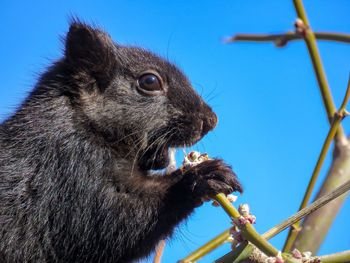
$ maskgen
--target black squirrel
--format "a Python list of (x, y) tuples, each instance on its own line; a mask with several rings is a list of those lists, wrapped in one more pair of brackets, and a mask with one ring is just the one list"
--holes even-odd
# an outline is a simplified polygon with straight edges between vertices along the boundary
[(141, 48), (122, 46), (113, 42), (109, 35), (102, 30), (74, 19), (65, 39), (65, 49), (63, 58), (55, 63), (42, 75), (34, 89), (15, 113), (0, 125), (0, 262), (131, 262), (148, 255), (152, 252), (158, 241), (170, 236), (176, 225), (189, 216), (205, 197), (221, 192), (228, 194), (233, 191), (243, 191), (232, 169), (220, 159), (209, 160), (186, 170), (177, 170), (164, 176), (150, 171), (164, 169), (169, 162), (168, 149), (174, 147), (191, 146), (216, 126), (217, 118), (210, 108), (193, 89), (187, 78), (177, 67), (152, 53)]

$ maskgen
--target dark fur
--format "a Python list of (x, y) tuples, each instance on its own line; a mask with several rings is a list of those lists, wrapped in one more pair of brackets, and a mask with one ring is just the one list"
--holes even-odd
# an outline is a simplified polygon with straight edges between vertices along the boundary
[[(176, 226), (191, 213), (203, 197), (220, 192), (229, 193), (241, 189), (231, 168), (218, 159), (207, 161), (183, 173), (179, 170), (165, 176), (149, 173), (150, 169), (163, 169), (168, 163), (168, 148), (193, 144), (216, 126), (216, 116), (195, 92), (186, 78), (175, 66), (151, 53), (139, 48), (116, 45), (107, 34), (77, 21), (73, 21), (66, 38), (64, 57), (50, 68), (41, 78), (35, 88), (14, 115), (0, 125), (0, 262), (129, 262), (149, 254), (160, 239), (168, 237)], [(159, 96), (147, 96), (138, 92), (136, 88), (138, 78), (142, 72), (150, 69), (157, 71), (162, 78), (167, 91)]]

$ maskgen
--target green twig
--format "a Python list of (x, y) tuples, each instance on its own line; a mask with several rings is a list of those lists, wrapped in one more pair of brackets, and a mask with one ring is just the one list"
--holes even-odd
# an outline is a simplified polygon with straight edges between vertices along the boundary
[(346, 107), (350, 94), (350, 78), (349, 80), (345, 95), (341, 106), (334, 116), (331, 127), (328, 133), (324, 143), (320, 154), (308, 185), (307, 190), (301, 203), (299, 210), (304, 208), (308, 204), (318, 176), (321, 169), (323, 163), (325, 159), (329, 148), (339, 126), (341, 122), (341, 121), (347, 114), (345, 107)]
[(216, 263), (227, 263), (225, 262), (236, 263), (245, 260), (250, 257), (251, 253), (253, 253), (256, 248), (251, 244), (247, 241), (242, 241), (236, 248), (236, 249), (218, 259), (213, 262)]
[[(306, 216), (330, 202), (350, 190), (350, 180), (335, 189), (330, 193), (321, 197), (307, 207), (301, 210), (284, 221), (262, 234), (262, 238), (268, 240), (281, 232), (293, 224), (297, 222)], [(223, 243), (228, 240), (229, 234), (229, 229), (228, 229), (198, 249), (182, 260), (180, 262), (184, 263), (193, 262), (201, 258)], [(237, 251), (233, 251), (228, 258), (233, 258), (233, 255), (237, 255)]]
[[(263, 234), (262, 237), (266, 239), (269, 239), (276, 235), (285, 229), (289, 226), (298, 221), (305, 216), (311, 213), (321, 207), (350, 190), (350, 180), (345, 183), (330, 193), (320, 198), (306, 208), (303, 209), (286, 220), (279, 224), (274, 227)], [(321, 257), (322, 259), (322, 263), (332, 263), (336, 262), (341, 263), (349, 262), (350, 255), (350, 251), (346, 251), (344, 252), (325, 256)], [(240, 252), (247, 247), (247, 244), (240, 245), (241, 249), (238, 251), (232, 251), (222, 257), (214, 262), (221, 263), (236, 262), (235, 259), (241, 255), (237, 252)], [(294, 259), (289, 258), (290, 261)], [(245, 254), (245, 259), (247, 256)]]
[(185, 263), (194, 262), (201, 258), (228, 240), (230, 233), (229, 229), (228, 229), (223, 232), (196, 250), (186, 257), (179, 261), (179, 263)]
[[(250, 223), (247, 223), (239, 226), (241, 234), (243, 238), (251, 243), (261, 251), (267, 255), (273, 257), (278, 255), (279, 251), (274, 247), (264, 238), (260, 235)], [(239, 219), (241, 215), (237, 210), (230, 202), (225, 195), (221, 193), (222, 194), (217, 194), (214, 198), (231, 218), (231, 219), (235, 221)], [(298, 261), (290, 258), (284, 258), (286, 263), (293, 263)]]
[[(333, 190), (332, 192), (321, 197), (314, 202), (310, 205), (301, 210), (286, 220), (263, 234), (262, 237), (263, 238), (268, 240), (296, 222), (298, 222), (304, 217), (308, 215), (327, 204), (331, 201), (340, 196), (344, 194), (350, 190), (350, 180), (347, 181), (347, 182)], [(347, 262), (345, 261), (328, 261), (331, 262)]]
[[(279, 251), (273, 246), (263, 237), (260, 235), (250, 223), (246, 223), (239, 226), (241, 234), (244, 239), (248, 241), (256, 247), (262, 252), (268, 256), (274, 257), (278, 255)], [(214, 198), (231, 218), (233, 221), (237, 221), (241, 216), (237, 209), (234, 207), (224, 194), (220, 193), (215, 196)], [(284, 259), (286, 263), (300, 262), (290, 257), (285, 257)]]
[[(300, 208), (304, 207), (308, 202), (318, 174), (321, 167), (330, 144), (337, 130), (337, 139), (345, 139), (344, 132), (340, 124), (341, 119), (346, 115), (345, 107), (348, 96), (348, 88), (346, 97), (343, 102), (338, 112), (335, 111), (335, 107), (331, 93), (328, 84), (316, 43), (316, 38), (321, 39), (346, 42), (350, 42), (350, 36), (345, 34), (330, 33), (324, 32), (315, 33), (311, 31), (307, 17), (304, 9), (301, 0), (294, 0), (294, 4), (297, 11), (298, 15), (302, 20), (305, 26), (305, 31), (301, 33), (291, 32), (287, 32), (286, 34), (272, 35), (252, 35), (246, 34), (242, 35), (238, 35), (228, 40), (228, 42), (235, 41), (275, 41), (277, 45), (282, 46), (284, 41), (294, 40), (304, 38), (306, 42), (312, 61), (313, 66), (316, 74), (318, 83), (321, 91), (323, 100), (327, 113), (329, 121), (332, 122), (332, 126), (328, 134), (317, 163), (313, 172), (313, 175), (310, 181), (308, 189), (304, 197), (302, 204)], [(291, 222), (283, 222), (285, 226), (280, 225), (267, 232), (262, 236), (266, 237), (273, 236), (292, 224)], [(243, 232), (246, 231), (246, 237), (249, 241), (251, 239), (259, 245), (260, 240), (254, 240), (254, 238), (261, 237), (260, 234), (249, 236), (250, 232), (254, 233), (254, 231), (249, 231), (249, 225), (246, 229), (242, 229), (242, 235), (245, 237)], [(290, 235), (284, 248), (289, 246), (291, 247), (297, 233), (294, 231), (295, 236), (293, 240)], [(227, 213), (234, 213), (234, 211), (228, 207), (224, 208)], [(293, 223), (300, 220), (300, 218), (294, 218)], [(275, 253), (273, 249), (269, 252)], [(291, 239), (293, 242), (288, 243)], [(264, 241), (269, 244), (265, 239)]]
[[(310, 27), (304, 7), (301, 0), (293, 0), (294, 5), (298, 16), (303, 22), (305, 26), (306, 30), (304, 32), (304, 37), (312, 62), (317, 79), (322, 95), (323, 100), (326, 110), (328, 116), (329, 122), (332, 122), (332, 119), (336, 111), (336, 109), (331, 93), (321, 59), (316, 42), (316, 39), (314, 34)], [(338, 131), (339, 135), (344, 136), (344, 132), (340, 126)]]
[[(238, 41), (275, 41), (277, 46), (283, 46), (287, 41), (304, 38), (309, 52), (325, 106), (329, 121), (333, 124), (328, 134), (317, 163), (314, 170), (308, 186), (308, 189), (301, 204), (300, 209), (304, 208), (307, 204), (309, 200), (321, 167), (329, 147), (335, 135), (336, 135), (337, 140), (345, 140), (344, 132), (340, 124), (340, 122), (343, 116), (343, 111), (346, 103), (344, 99), (343, 106), (336, 115), (336, 109), (333, 100), (319, 53), (316, 42), (316, 38), (348, 42), (350, 41), (350, 35), (324, 32), (315, 33), (311, 30), (309, 22), (301, 0), (294, 0), (294, 5), (298, 15), (302, 22), (297, 29), (298, 32), (288, 32), (284, 34), (269, 35), (245, 34), (237, 35), (227, 40), (227, 42)], [(299, 224), (294, 226), (294, 229), (290, 231), (284, 249), (284, 251), (290, 250), (297, 236)], [(334, 183), (331, 176), (329, 176), (324, 184), (327, 185)], [(341, 203), (340, 199), (338, 202)]]
[[(302, 227), (293, 245), (301, 251), (310, 251), (314, 254), (316, 254), (326, 235), (330, 227), (347, 195), (343, 195), (335, 200), (329, 205), (321, 208), (308, 216), (303, 220)], [(326, 181), (320, 189), (316, 197), (317, 199), (330, 192), (335, 188), (350, 179), (349, 177), (350, 173), (350, 145), (347, 140), (343, 142), (336, 142), (335, 147), (333, 161), (326, 178)]]
[(350, 180), (348, 180), (348, 181), (335, 189), (332, 192), (325, 195), (321, 197), (315, 201), (307, 207), (301, 210), (286, 220), (264, 233), (263, 236), (264, 238), (269, 239), (276, 235), (282, 231), (296, 222), (297, 222), (304, 217), (310, 214), (326, 204), (350, 190)]
[[(332, 122), (336, 112), (336, 110), (326, 77), (326, 76), (319, 53), (317, 45), (315, 36), (310, 27), (304, 7), (301, 0), (293, 0), (295, 8), (297, 12), (298, 16), (302, 21), (304, 25), (304, 37), (312, 62), (317, 79), (320, 89), (328, 117), (329, 121)], [(290, 251), (297, 237), (299, 229), (295, 228), (290, 230), (284, 246), (283, 251)], [(337, 131), (337, 140), (344, 140), (345, 138), (344, 132), (340, 124)], [(304, 200), (308, 199), (311, 193), (307, 191)], [(317, 173), (314, 179), (309, 180), (312, 184), (317, 177)], [(324, 185), (327, 185), (328, 181), (324, 181)], [(329, 177), (329, 180), (332, 181), (332, 177)]]
[[(282, 34), (238, 34), (228, 38), (223, 41), (226, 43), (230, 43), (240, 41), (268, 42), (274, 42), (277, 47), (281, 47), (286, 45), (290, 41), (299, 40), (304, 39), (302, 35), (296, 32), (287, 32)], [(313, 32), (317, 40), (324, 40), (342, 42), (346, 43), (350, 43), (350, 35), (341, 33), (323, 32)]]
[(336, 263), (334, 262), (341, 263), (350, 262), (350, 250), (346, 250), (348, 251), (345, 251), (333, 254), (321, 256), (318, 258), (320, 258), (322, 263)]
[[(317, 179), (323, 163), (327, 155), (328, 150), (339, 126), (343, 118), (348, 114), (345, 108), (349, 99), (350, 93), (350, 78), (348, 84), (346, 91), (343, 101), (338, 111), (335, 113), (331, 127), (328, 133), (324, 143), (320, 154), (310, 180), (299, 209), (300, 210), (306, 207), (309, 202)], [(296, 238), (300, 229), (300, 221), (298, 221), (292, 227), (289, 232), (284, 251), (289, 251)]]
[[(253, 226), (249, 223), (246, 223), (245, 225), (239, 226), (241, 231), (241, 236), (242, 234), (243, 238), (249, 241), (253, 244), (263, 252), (269, 256), (277, 256), (279, 251), (275, 248), (257, 233)], [(221, 205), (221, 206), (231, 218), (232, 220), (236, 220), (237, 219), (241, 216), (237, 209), (231, 204), (224, 194), (217, 194), (214, 199)]]

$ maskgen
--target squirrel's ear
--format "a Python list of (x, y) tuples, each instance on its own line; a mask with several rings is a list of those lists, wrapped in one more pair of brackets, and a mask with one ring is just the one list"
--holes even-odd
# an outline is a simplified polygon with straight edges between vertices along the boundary
[(116, 65), (115, 46), (112, 40), (108, 34), (101, 30), (93, 28), (83, 23), (77, 21), (73, 21), (70, 26), (70, 28), (65, 41), (65, 57), (68, 63), (76, 68), (83, 70), (98, 79), (107, 77), (112, 74)]

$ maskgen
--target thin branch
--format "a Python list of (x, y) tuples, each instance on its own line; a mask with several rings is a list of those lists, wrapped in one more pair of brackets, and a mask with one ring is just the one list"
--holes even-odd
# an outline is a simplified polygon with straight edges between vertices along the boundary
[[(246, 223), (246, 224), (239, 226), (241, 233), (242, 237), (246, 240), (250, 242), (264, 253), (269, 256), (277, 256), (279, 251), (274, 247), (265, 239), (260, 235), (258, 233), (250, 223)], [(233, 220), (237, 220), (241, 216), (237, 209), (234, 207), (224, 194), (217, 194), (214, 198), (231, 218)], [(185, 263), (193, 262), (199, 259), (199, 257), (196, 257), (198, 254), (194, 256), (190, 256), (178, 262)], [(205, 246), (201, 251), (200, 257), (212, 250), (211, 249), (210, 246)], [(286, 258), (284, 262), (291, 263), (297, 262), (295, 260)], [(223, 237), (227, 234), (223, 233), (219, 236)], [(219, 238), (215, 238), (214, 240), (219, 241)], [(221, 243), (222, 241), (221, 237), (220, 239)]]
[[(329, 121), (332, 122), (332, 126), (325, 142), (318, 161), (313, 173), (313, 177), (310, 182), (309, 187), (312, 190), (315, 179), (319, 172), (325, 153), (326, 153), (338, 127), (337, 138), (340, 139), (345, 140), (344, 132), (339, 123), (346, 112), (345, 109), (346, 102), (348, 98), (348, 92), (342, 104), (341, 111), (340, 109), (336, 115), (336, 110), (323, 67), (316, 43), (316, 38), (337, 41), (350, 42), (350, 35), (323, 32), (315, 33), (311, 31), (301, 0), (294, 0), (294, 4), (297, 11), (298, 15), (303, 21), (304, 31), (300, 32), (287, 32), (286, 34), (272, 35), (239, 35), (229, 39), (228, 42), (237, 41), (275, 41), (276, 45), (281, 46), (290, 40), (294, 40), (304, 38), (306, 42), (312, 61), (322, 95), (323, 101), (325, 105)], [(242, 234), (245, 238), (262, 247), (262, 250), (271, 250), (267, 252), (275, 256), (276, 249), (267, 242), (258, 233), (254, 233), (254, 228), (252, 228), (253, 231), (249, 231), (250, 224), (247, 224), (247, 227), (242, 229)], [(284, 222), (264, 234), (264, 236), (271, 237), (299, 220), (311, 212), (304, 213), (311, 207), (313, 212), (316, 208), (311, 206), (324, 199), (320, 198), (309, 207), (300, 211), (295, 215), (296, 217), (290, 218), (288, 222)], [(235, 209), (233, 211), (230, 204), (225, 208), (225, 197), (216, 196), (226, 212), (232, 217), (235, 213)], [(302, 203), (307, 203), (310, 197), (308, 192), (307, 192)], [(288, 242), (292, 239), (288, 238), (286, 245), (289, 246)], [(258, 237), (262, 239), (263, 243), (259, 242)], [(303, 215), (300, 218), (296, 215)], [(323, 197), (325, 198), (329, 196), (328, 195)], [(306, 205), (302, 204), (301, 207)]]
[[(247, 223), (241, 226), (240, 225), (241, 234), (245, 239), (249, 241), (253, 244), (263, 252), (269, 256), (277, 256), (278, 252), (279, 251), (275, 248), (257, 233), (253, 226), (249, 223)], [(219, 194), (214, 197), (214, 198), (221, 206), (225, 211), (233, 220), (237, 219), (241, 216), (237, 209), (236, 209), (226, 197), (224, 194)]]
[(346, 93), (342, 103), (338, 111), (338, 115), (339, 113), (340, 117), (344, 117), (344, 116), (348, 115), (348, 111), (347, 113), (346, 108), (349, 98), (350, 94), (350, 77), (349, 77)]
[[(290, 31), (282, 34), (238, 34), (223, 40), (226, 43), (230, 43), (239, 41), (258, 42), (274, 42), (277, 47), (282, 47), (286, 45), (290, 41), (300, 40), (304, 38), (302, 35), (297, 32)], [(325, 32), (314, 32), (316, 39), (321, 40), (335, 41), (339, 42), (350, 43), (350, 34), (339, 33)]]
[[(276, 235), (294, 223), (298, 221), (302, 218), (311, 213), (330, 202), (336, 198), (344, 194), (350, 190), (350, 180), (344, 184), (337, 188), (331, 193), (324, 196), (320, 198), (306, 208), (303, 209), (289, 218), (283, 222), (277, 225), (263, 234), (262, 237), (268, 240)], [(321, 257), (322, 259), (321, 263), (330, 263), (337, 262), (341, 263), (349, 262), (350, 251), (344, 251), (346, 252)], [(216, 261), (217, 263), (236, 262), (235, 260), (240, 254), (237, 252), (242, 252), (248, 245), (243, 243), (239, 247), (239, 251), (232, 251), (222, 257)]]
[[(214, 263), (220, 263), (231, 262), (229, 263), (235, 262), (239, 262), (243, 261), (248, 258), (249, 258), (251, 254), (255, 252), (255, 250), (261, 251), (259, 250), (247, 241), (243, 241), (233, 250), (229, 253), (226, 254), (220, 258), (214, 261)], [(266, 254), (265, 257), (266, 258), (267, 258)]]
[(323, 163), (326, 157), (328, 150), (333, 139), (340, 124), (342, 119), (347, 115), (345, 107), (346, 107), (350, 94), (350, 78), (348, 84), (346, 91), (343, 101), (340, 108), (334, 116), (331, 127), (328, 133), (324, 143), (320, 154), (315, 167), (313, 171), (312, 176), (308, 185), (307, 190), (301, 203), (299, 210), (303, 209), (308, 204), (317, 179)]
[(350, 250), (346, 250), (348, 251), (345, 251), (333, 254), (321, 256), (320, 258), (322, 263), (333, 263), (335, 262), (339, 263), (346, 262), (350, 262)]
[[(335, 131), (337, 132), (336, 136), (337, 140), (347, 141), (346, 140), (343, 129), (340, 124), (341, 116), (335, 116), (335, 107), (326, 76), (316, 43), (316, 38), (321, 39), (339, 41), (350, 43), (350, 35), (325, 32), (314, 33), (311, 29), (301, 0), (294, 0), (294, 5), (300, 19), (296, 25), (296, 32), (288, 32), (284, 34), (267, 35), (247, 34), (243, 34), (237, 35), (227, 40), (227, 42), (238, 41), (274, 41), (277, 46), (283, 46), (289, 41), (303, 38), (306, 42), (320, 89), (328, 117), (328, 118), (332, 125), (322, 149), (320, 156), (316, 165), (309, 183), (308, 189), (301, 204), (300, 209), (306, 206), (309, 200), (321, 167), (330, 144), (334, 136)], [(297, 224), (289, 233), (284, 249), (284, 251), (290, 250), (295, 240), (299, 230)], [(337, 185), (333, 176), (329, 175), (324, 183), (322, 188), (329, 188), (330, 185)], [(342, 200), (337, 200), (338, 204), (334, 206), (340, 207)], [(340, 183), (345, 181), (339, 180)], [(335, 169), (334, 174), (337, 172)], [(344, 164), (346, 161), (345, 157)]]
[[(322, 62), (318, 49), (315, 36), (310, 26), (303, 4), (301, 0), (293, 0), (296, 11), (302, 22), (297, 25), (297, 30), (299, 29), (303, 33), (304, 37), (312, 62), (324, 103), (328, 117), (329, 121), (332, 122), (333, 117), (336, 113), (336, 109), (333, 100), (332, 95), (329, 88)], [(291, 250), (300, 230), (295, 228), (290, 230), (284, 246), (283, 251), (289, 251)], [(329, 186), (334, 184), (334, 176), (328, 176), (323, 185), (320, 189), (325, 189)], [(337, 133), (337, 139), (340, 141), (346, 141), (345, 134), (340, 124)], [(338, 207), (343, 201), (338, 200), (339, 204)], [(306, 193), (306, 197), (308, 198), (309, 193)], [(336, 216), (334, 214), (333, 218)], [(312, 178), (310, 182), (312, 182)]]
[(186, 257), (179, 261), (179, 263), (183, 263), (194, 262), (201, 258), (222, 244), (227, 241), (230, 236), (230, 233), (229, 228), (211, 240), (196, 250)]
[[(350, 93), (350, 77), (348, 83), (348, 84), (344, 98), (339, 110), (335, 113), (333, 121), (324, 143), (320, 154), (314, 169), (310, 180), (299, 209), (300, 210), (306, 207), (309, 202), (317, 180), (319, 174), (322, 166), (327, 155), (328, 150), (331, 144), (342, 119), (347, 115), (346, 109), (345, 108), (349, 99)], [(286, 242), (286, 249), (290, 248), (291, 243), (293, 243), (297, 235), (300, 230), (300, 221), (295, 222), (288, 235), (289, 241)]]
[[(335, 189), (330, 193), (321, 197), (307, 207), (301, 210), (290, 217), (284, 221), (262, 234), (262, 238), (268, 240), (275, 236), (293, 224), (297, 222), (301, 219), (306, 216), (330, 202), (350, 190), (350, 180), (345, 183), (339, 187)], [(182, 260), (180, 262), (184, 263), (189, 262), (194, 262), (201, 258), (222, 244), (228, 239), (229, 235), (229, 229), (228, 229), (198, 249)]]
[(299, 220), (315, 211), (321, 207), (325, 205), (336, 198), (344, 194), (348, 191), (350, 190), (350, 180), (348, 180), (348, 181), (335, 189), (330, 193), (321, 197), (307, 207), (301, 210), (283, 222), (277, 225), (263, 234), (262, 236), (267, 239), (269, 239), (276, 235)]
[[(333, 100), (322, 63), (316, 43), (316, 39), (315, 34), (311, 29), (302, 4), (301, 0), (293, 0), (296, 9), (299, 16), (303, 22), (304, 26), (304, 31), (300, 32), (288, 32), (284, 34), (274, 35), (262, 35), (242, 34), (234, 37), (227, 40), (229, 42), (241, 40), (258, 41), (268, 41), (283, 40), (285, 37), (288, 40), (293, 40), (297, 38), (304, 38), (312, 61), (313, 66), (322, 95), (323, 100), (330, 123), (336, 111), (336, 108)], [(349, 40), (350, 36), (345, 34), (335, 34), (323, 32), (318, 34), (324, 37), (326, 36), (333, 39), (345, 39)], [(342, 127), (339, 127), (338, 135), (344, 137), (344, 133)]]
[[(292, 247), (296, 247), (301, 251), (310, 251), (314, 254), (316, 254), (326, 235), (330, 227), (347, 195), (343, 195), (334, 201), (329, 205), (318, 210), (306, 217), (302, 224), (302, 228), (297, 237)], [(317, 199), (330, 192), (338, 186), (349, 180), (350, 170), (350, 145), (348, 141), (342, 142), (336, 142), (333, 161), (328, 173), (326, 180), (327, 183), (324, 183), (317, 195), (316, 198)]]
[[(304, 25), (305, 29), (303, 33), (304, 33), (304, 37), (312, 62), (317, 79), (322, 95), (323, 101), (325, 105), (328, 117), (330, 123), (336, 111), (336, 108), (332, 96), (327, 80), (325, 71), (323, 67), (322, 62), (317, 45), (315, 36), (313, 32), (310, 27), (310, 26), (303, 4), (301, 0), (293, 0), (294, 5), (298, 16), (302, 21)], [(344, 132), (340, 126), (339, 131), (338, 131), (340, 135), (344, 136)]]

